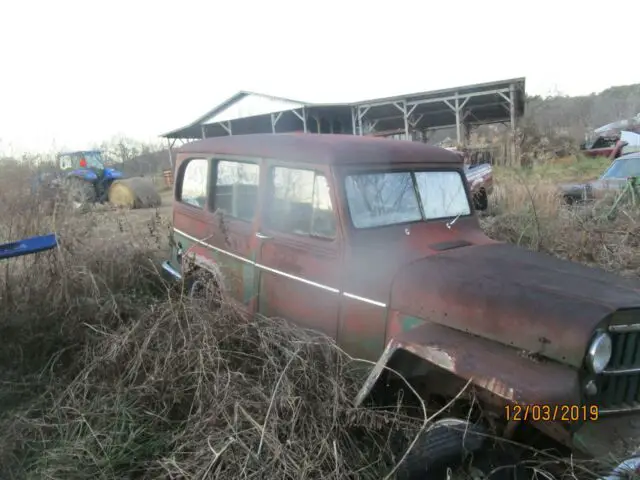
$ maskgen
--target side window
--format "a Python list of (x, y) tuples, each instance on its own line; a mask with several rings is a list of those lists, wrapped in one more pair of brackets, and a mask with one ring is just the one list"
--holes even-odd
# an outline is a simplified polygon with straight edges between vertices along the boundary
[(336, 237), (336, 221), (331, 202), (329, 187), (326, 177), (319, 173), (309, 170), (294, 169), (282, 167), (275, 167), (272, 171), (272, 188), (267, 208), (266, 223), (271, 228), (286, 233), (332, 239)]
[(190, 159), (183, 169), (183, 173), (181, 183), (181, 188), (179, 194), (180, 201), (199, 208), (204, 209), (206, 203), (209, 172), (209, 161), (206, 159)]
[(243, 220), (252, 221), (255, 217), (258, 198), (259, 180), (259, 166), (256, 164), (224, 160), (220, 160), (217, 164), (216, 186), (214, 203), (213, 207), (222, 211), (226, 215)]
[(73, 163), (72, 159), (70, 155), (61, 155), (59, 158), (59, 165), (61, 170), (67, 170), (73, 168)]

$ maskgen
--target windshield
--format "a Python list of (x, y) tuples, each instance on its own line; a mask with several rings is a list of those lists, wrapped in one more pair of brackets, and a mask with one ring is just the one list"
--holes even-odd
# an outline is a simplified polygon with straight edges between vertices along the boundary
[(625, 144), (621, 150), (621, 154), (624, 155), (630, 153), (640, 152), (640, 134), (635, 132), (623, 131), (620, 138)]
[[(87, 152), (81, 152), (67, 153), (59, 155), (59, 167), (63, 170), (78, 168), (87, 168), (100, 170), (105, 169), (101, 152), (91, 151)], [(87, 163), (82, 162), (83, 158)]]
[(355, 228), (365, 228), (398, 224), (426, 220), (440, 219), (465, 215), (469, 215), (471, 211), (461, 175), (454, 171), (425, 171), (419, 172), (404, 171), (398, 172), (373, 173), (346, 176), (345, 184), (348, 207)]
[(608, 168), (602, 176), (602, 179), (625, 178), (636, 176), (640, 176), (640, 155), (628, 158), (620, 158), (614, 161), (612, 165)]
[(104, 165), (101, 153), (99, 152), (85, 152), (79, 157), (85, 159), (87, 163), (87, 168), (102, 169), (104, 168)]

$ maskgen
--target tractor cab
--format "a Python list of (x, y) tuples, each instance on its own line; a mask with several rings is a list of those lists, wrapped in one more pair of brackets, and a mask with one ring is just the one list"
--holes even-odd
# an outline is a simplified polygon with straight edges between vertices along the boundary
[(64, 152), (57, 155), (57, 169), (66, 176), (73, 177), (78, 177), (86, 181), (93, 183), (110, 182), (123, 177), (123, 173), (115, 169), (106, 167), (104, 157), (102, 151), (98, 150), (88, 150), (84, 151)]
[(83, 170), (85, 169), (92, 170), (97, 173), (100, 172), (104, 172), (105, 168), (104, 158), (100, 150), (92, 150), (90, 151), (86, 151), (66, 152), (58, 154), (57, 159), (57, 163), (58, 169), (62, 171)]

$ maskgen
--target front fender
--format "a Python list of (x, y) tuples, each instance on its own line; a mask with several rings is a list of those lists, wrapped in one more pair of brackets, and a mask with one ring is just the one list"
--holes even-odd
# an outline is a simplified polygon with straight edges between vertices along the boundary
[(77, 169), (68, 172), (66, 176), (71, 177), (79, 178), (86, 181), (91, 182), (96, 181), (98, 177), (96, 173), (88, 169)]
[(373, 368), (356, 398), (355, 404), (360, 406), (373, 390), (386, 367), (391, 368), (396, 358), (406, 352), (410, 353), (426, 362), (475, 385), (495, 395), (507, 403), (563, 405), (580, 403), (581, 398), (580, 378), (576, 369), (551, 360), (532, 358), (518, 349), (460, 331), (438, 324), (428, 322), (400, 333), (389, 341), (382, 355)]

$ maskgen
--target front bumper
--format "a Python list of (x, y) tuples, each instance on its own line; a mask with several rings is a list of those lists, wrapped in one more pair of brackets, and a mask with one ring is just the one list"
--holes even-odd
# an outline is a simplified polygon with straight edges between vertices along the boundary
[(626, 415), (606, 416), (594, 421), (584, 423), (573, 435), (573, 445), (592, 457), (597, 458), (625, 459), (640, 455), (640, 414), (634, 413)]
[(599, 480), (624, 480), (636, 478), (640, 475), (640, 457), (635, 457), (626, 460), (620, 463), (612, 470), (610, 474), (605, 477), (603, 477)]
[(169, 261), (164, 261), (162, 264), (162, 272), (164, 276), (170, 280), (175, 281), (181, 281), (182, 277), (181, 273), (172, 266)]

